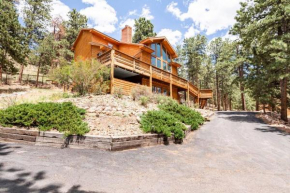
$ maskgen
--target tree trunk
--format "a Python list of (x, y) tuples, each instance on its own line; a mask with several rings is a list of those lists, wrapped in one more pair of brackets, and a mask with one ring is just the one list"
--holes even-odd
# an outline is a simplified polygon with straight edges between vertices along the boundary
[(217, 110), (220, 111), (221, 110), (220, 106), (221, 108), (220, 104), (220, 100), (219, 85), (219, 79), (217, 71), (216, 74), (216, 90), (217, 94), (216, 92), (217, 96)]
[(37, 75), (36, 82), (36, 87), (38, 87), (39, 77), (40, 69), (41, 63), (41, 59), (42, 55), (41, 53), (38, 65)]
[(24, 66), (22, 63), (21, 66), (19, 73), (18, 82), (21, 83), (22, 82), (22, 78), (23, 74)]
[(230, 97), (229, 102), (229, 108), (231, 112), (232, 110), (232, 99)]
[(0, 85), (2, 85), (2, 66), (0, 64)]
[(228, 98), (226, 93), (225, 96), (224, 104), (225, 108), (224, 110), (227, 111), (227, 107), (228, 103), (227, 105)]
[(263, 105), (263, 111), (264, 115), (266, 112), (265, 108), (266, 109), (265, 104), (263, 104)]
[(256, 111), (259, 111), (259, 99), (256, 99)]
[(242, 65), (238, 67), (240, 82), (240, 88), (241, 96), (242, 110), (245, 111), (246, 111), (246, 106), (244, 94), (244, 89), (243, 80), (242, 82), (244, 72), (243, 71), (243, 63)]
[(281, 96), (281, 119), (285, 121), (286, 122), (288, 122), (287, 113), (287, 85), (288, 79), (286, 78), (282, 78), (284, 79), (280, 80)]

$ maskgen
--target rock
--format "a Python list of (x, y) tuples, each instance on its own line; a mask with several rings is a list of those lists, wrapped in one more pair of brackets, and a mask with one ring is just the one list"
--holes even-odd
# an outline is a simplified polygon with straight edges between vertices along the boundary
[(138, 122), (139, 123), (141, 123), (141, 117), (139, 116), (137, 116), (136, 119)]
[(107, 106), (104, 110), (105, 111), (111, 111), (112, 110), (111, 107)]

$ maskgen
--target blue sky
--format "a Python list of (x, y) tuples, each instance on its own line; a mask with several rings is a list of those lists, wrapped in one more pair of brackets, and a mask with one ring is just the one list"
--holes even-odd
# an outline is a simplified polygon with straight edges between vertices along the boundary
[(166, 36), (174, 46), (182, 43), (183, 39), (193, 36), (200, 33), (206, 35), (210, 40), (216, 37), (224, 37), (235, 38), (229, 35), (228, 36), (228, 31), (234, 23), (234, 17), (239, 7), (239, 0), (156, 0), (53, 0), (52, 10), (51, 13), (53, 17), (60, 16), (65, 20), (67, 19), (67, 12), (72, 9), (75, 8), (83, 14), (87, 16), (89, 20), (89, 26), (120, 40), (121, 35), (121, 29), (127, 24), (132, 26), (134, 23), (134, 19), (138, 18), (142, 16), (151, 20), (155, 27), (154, 29), (158, 36)]

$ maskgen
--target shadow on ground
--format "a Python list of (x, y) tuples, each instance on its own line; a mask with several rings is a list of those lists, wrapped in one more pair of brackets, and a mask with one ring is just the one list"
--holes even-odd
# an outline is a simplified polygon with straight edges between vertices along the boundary
[(279, 135), (286, 136), (290, 136), (290, 133), (288, 133), (279, 129), (278, 129), (274, 127), (269, 126), (265, 126), (261, 128), (256, 128), (255, 130), (267, 133), (277, 133)]
[[(63, 184), (49, 184), (45, 186), (40, 188), (36, 188), (38, 182), (46, 179), (46, 171), (40, 171), (36, 173), (28, 172), (23, 168), (9, 167), (7, 163), (0, 163), (0, 192), (15, 193), (47, 193), (51, 192), (56, 193), (63, 192), (60, 190)], [(2, 156), (7, 156), (12, 153), (16, 149), (22, 148), (21, 147), (8, 144), (4, 144), (0, 143), (0, 161)], [(81, 190), (81, 185), (74, 185), (66, 192), (71, 193), (102, 193), (97, 191), (87, 191)], [(6, 179), (1, 176), (11, 176), (11, 178)]]
[(256, 112), (217, 112), (217, 115), (221, 118), (222, 118), (235, 122), (239, 122), (256, 123), (263, 123), (263, 121), (255, 117)]

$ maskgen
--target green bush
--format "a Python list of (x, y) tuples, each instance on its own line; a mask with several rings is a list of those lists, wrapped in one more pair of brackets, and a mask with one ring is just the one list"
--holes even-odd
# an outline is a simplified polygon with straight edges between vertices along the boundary
[(145, 96), (141, 96), (140, 99), (141, 105), (145, 106), (146, 108), (148, 104), (150, 99), (149, 98)]
[(87, 123), (83, 122), (85, 111), (86, 110), (78, 108), (69, 102), (61, 103), (55, 103), (47, 102), (49, 103), (27, 104), (23, 104), (10, 107), (4, 110), (0, 110), (0, 125), (5, 126), (17, 126), (34, 127), (38, 127), (40, 131), (45, 131), (50, 130), (54, 128), (60, 132), (64, 132), (66, 136), (72, 134), (83, 135), (89, 131)]
[(160, 134), (164, 134), (165, 136), (170, 137), (173, 132), (175, 139), (183, 139), (185, 136), (184, 132), (186, 129), (185, 124), (184, 126), (181, 122), (171, 115), (163, 111), (159, 111), (153, 110), (154, 111), (149, 111), (141, 117), (141, 127), (145, 133), (151, 132)]
[(176, 101), (172, 101), (168, 100), (168, 101), (160, 105), (159, 106), (160, 109), (170, 114), (177, 119), (183, 123), (191, 126), (192, 130), (196, 130), (198, 127), (198, 126), (203, 124), (204, 123), (204, 119), (201, 115), (200, 113), (195, 111), (190, 108), (183, 105), (178, 104)]

